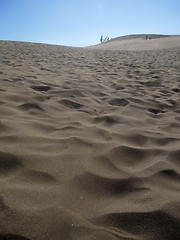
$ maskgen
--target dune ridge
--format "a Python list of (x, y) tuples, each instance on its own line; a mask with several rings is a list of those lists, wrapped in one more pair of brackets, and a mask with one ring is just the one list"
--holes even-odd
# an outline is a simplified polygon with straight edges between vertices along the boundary
[[(92, 240), (96, 239), (111, 240), (179, 240), (180, 232), (180, 196), (179, 192), (180, 182), (180, 103), (179, 92), (180, 87), (179, 76), (180, 48), (170, 40), (167, 48), (154, 49), (153, 41), (160, 41), (163, 45), (168, 36), (148, 41), (152, 49), (144, 51), (144, 46), (139, 51), (127, 51), (116, 48), (116, 40), (96, 48), (81, 48), (31, 43), (0, 41), (0, 117), (0, 239), (5, 240), (13, 239), (18, 240)], [(127, 46), (131, 40), (123, 39)]]
[(92, 49), (115, 50), (138, 51), (145, 51), (154, 50), (167, 49), (171, 48), (180, 47), (180, 35), (170, 35), (150, 34), (131, 34), (133, 35), (129, 35), (115, 38), (110, 40), (110, 41), (92, 46), (89, 47)]

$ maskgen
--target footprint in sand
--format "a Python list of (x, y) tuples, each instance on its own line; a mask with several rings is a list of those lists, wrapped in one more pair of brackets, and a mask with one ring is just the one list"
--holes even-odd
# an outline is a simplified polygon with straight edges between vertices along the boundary
[(0, 152), (0, 173), (2, 174), (6, 174), (13, 171), (13, 170), (17, 170), (18, 168), (22, 167), (22, 164), (18, 157), (13, 154), (2, 152)]
[(117, 99), (113, 99), (109, 101), (110, 104), (116, 106), (122, 106), (123, 107), (129, 104), (129, 101), (123, 98), (115, 98)]
[(38, 85), (40, 86), (32, 86), (31, 88), (37, 91), (45, 91), (45, 92), (51, 89), (49, 86), (42, 86)]

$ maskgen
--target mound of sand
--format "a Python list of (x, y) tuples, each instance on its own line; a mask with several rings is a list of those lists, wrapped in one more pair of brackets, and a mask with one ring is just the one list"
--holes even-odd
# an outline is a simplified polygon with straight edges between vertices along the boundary
[[(0, 239), (29, 240), (127, 240), (137, 239), (142, 240), (179, 240), (180, 232), (180, 101), (179, 95), (180, 91), (179, 73), (180, 51), (179, 47), (160, 50), (146, 51), (106, 51), (98, 49), (104, 46), (115, 46), (116, 39), (95, 49), (85, 48), (74, 48), (50, 45), (29, 43), (0, 41), (0, 170)], [(175, 47), (172, 42), (178, 39), (167, 37), (148, 41), (140, 39), (124, 40), (136, 42), (140, 41), (154, 48), (154, 42), (161, 42), (169, 41), (169, 47)], [(117, 39), (117, 46), (121, 42)]]
[(180, 47), (180, 36), (178, 35), (167, 35), (147, 34), (140, 34), (138, 35), (130, 35), (116, 38), (102, 44), (94, 45), (96, 46), (91, 46), (90, 48), (94, 49), (113, 50), (131, 50), (135, 51), (150, 50), (155, 50), (172, 48), (176, 47)]

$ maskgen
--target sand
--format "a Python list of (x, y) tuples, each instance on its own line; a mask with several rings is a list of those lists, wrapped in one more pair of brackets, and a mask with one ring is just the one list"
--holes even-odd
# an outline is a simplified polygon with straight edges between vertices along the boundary
[[(130, 35), (117, 38), (113, 39), (110, 41), (103, 43), (105, 44), (100, 44), (93, 46), (89, 47), (92, 49), (115, 50), (125, 50), (130, 51), (128, 50), (137, 51), (154, 50), (167, 49), (175, 47), (180, 47), (180, 35), (166, 35), (146, 34), (140, 34), (138, 35)], [(147, 41), (146, 39), (147, 36)]]
[[(76, 48), (61, 46), (31, 43), (0, 41), (0, 180), (0, 239), (27, 240), (130, 240), (180, 240), (180, 80), (180, 46), (171, 37), (148, 40), (139, 39), (125, 39), (124, 50), (116, 49), (117, 40), (90, 48)], [(132, 44), (128, 45), (128, 41), (146, 41), (151, 47), (151, 51), (144, 51), (144, 44), (140, 50), (139, 43), (137, 51), (126, 51), (127, 45), (131, 50)], [(169, 40), (168, 48), (155, 47), (153, 41), (159, 41), (158, 45), (162, 45)]]

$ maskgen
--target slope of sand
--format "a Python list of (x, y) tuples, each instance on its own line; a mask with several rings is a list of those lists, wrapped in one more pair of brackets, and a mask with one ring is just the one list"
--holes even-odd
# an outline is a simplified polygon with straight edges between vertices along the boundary
[[(90, 47), (92, 49), (114, 50), (131, 50), (135, 51), (150, 50), (156, 50), (172, 48), (176, 47), (180, 47), (180, 35), (166, 35), (144, 34), (141, 34), (137, 35), (130, 35), (116, 38), (102, 44), (95, 45)], [(146, 35), (148, 38), (148, 40), (146, 40)]]
[[(0, 239), (31, 240), (104, 240), (180, 240), (180, 234), (180, 84), (179, 77), (180, 47), (149, 51), (125, 51), (95, 50), (87, 48), (74, 48), (51, 45), (0, 41), (0, 179)], [(152, 39), (148, 44), (154, 44)]]

